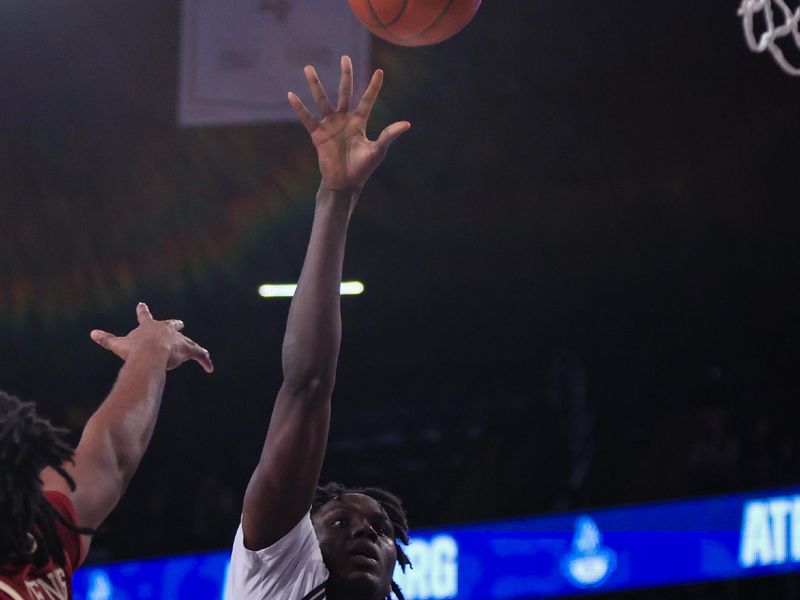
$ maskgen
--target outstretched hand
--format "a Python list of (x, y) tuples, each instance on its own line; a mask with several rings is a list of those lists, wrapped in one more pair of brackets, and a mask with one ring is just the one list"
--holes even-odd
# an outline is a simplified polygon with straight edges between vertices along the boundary
[(140, 302), (136, 308), (137, 318), (139, 326), (123, 337), (116, 336), (108, 332), (96, 329), (91, 331), (90, 335), (91, 339), (104, 348), (112, 352), (124, 360), (126, 360), (131, 351), (141, 345), (151, 344), (167, 348), (169, 353), (166, 369), (171, 370), (176, 368), (188, 360), (193, 360), (199, 363), (207, 373), (213, 372), (214, 368), (208, 351), (189, 338), (180, 333), (184, 326), (182, 321), (175, 319), (160, 321), (155, 320), (151, 314), (146, 304)]
[(314, 67), (308, 66), (303, 69), (312, 95), (320, 114), (320, 118), (313, 116), (295, 93), (289, 91), (288, 98), (290, 104), (309, 133), (317, 151), (322, 178), (322, 186), (330, 190), (343, 191), (359, 191), (386, 155), (389, 145), (411, 127), (408, 121), (395, 122), (385, 128), (374, 142), (366, 138), (366, 125), (383, 82), (383, 70), (375, 71), (363, 96), (355, 109), (350, 112), (350, 102), (353, 92), (352, 62), (347, 55), (341, 58), (341, 72), (336, 110), (332, 107)]

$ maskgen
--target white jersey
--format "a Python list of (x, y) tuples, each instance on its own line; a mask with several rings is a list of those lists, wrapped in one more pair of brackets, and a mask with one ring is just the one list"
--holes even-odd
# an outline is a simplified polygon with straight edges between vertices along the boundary
[(225, 596), (225, 600), (324, 600), (328, 574), (308, 512), (291, 531), (271, 546), (257, 551), (248, 550), (244, 545), (241, 523), (234, 539)]

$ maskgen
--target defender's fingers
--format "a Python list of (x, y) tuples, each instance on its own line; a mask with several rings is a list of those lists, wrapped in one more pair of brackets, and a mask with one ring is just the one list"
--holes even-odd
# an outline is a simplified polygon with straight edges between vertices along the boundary
[(191, 339), (187, 338), (188, 346), (188, 353), (192, 360), (198, 362), (207, 373), (211, 373), (215, 370), (211, 359), (209, 351), (202, 347)]
[(402, 121), (400, 122), (396, 122), (388, 126), (382, 131), (377, 140), (377, 144), (384, 150), (399, 137), (411, 128), (410, 122), (406, 121)]
[(346, 112), (349, 110), (350, 102), (353, 92), (353, 75), (352, 62), (349, 56), (346, 55), (341, 58), (341, 73), (339, 87), (339, 92), (337, 110), (339, 112)]
[(106, 349), (113, 352), (116, 345), (117, 337), (110, 333), (102, 330), (95, 329), (90, 332), (90, 338), (96, 343)]
[(292, 92), (288, 92), (288, 98), (289, 102), (301, 122), (310, 134), (319, 127), (319, 120), (310, 113), (297, 95)]
[(184, 323), (182, 320), (176, 319), (170, 319), (166, 321), (168, 325), (174, 328), (175, 330), (180, 331), (184, 328)]
[(304, 73), (306, 78), (313, 98), (323, 118), (324, 117), (334, 112), (322, 85), (315, 68), (312, 66), (305, 66)]
[(383, 82), (383, 71), (379, 69), (374, 72), (374, 73), (366, 90), (354, 112), (365, 119), (368, 119), (374, 104), (377, 98)]
[(153, 317), (148, 307), (144, 302), (139, 302), (136, 308), (137, 319), (139, 324), (141, 325), (149, 321), (153, 321)]
[(208, 351), (204, 350), (205, 351), (192, 358), (199, 363), (206, 373), (214, 373), (214, 367), (209, 354)]

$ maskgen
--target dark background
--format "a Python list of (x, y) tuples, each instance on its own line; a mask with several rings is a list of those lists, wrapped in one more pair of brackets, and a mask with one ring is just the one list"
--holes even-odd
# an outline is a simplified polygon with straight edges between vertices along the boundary
[[(344, 333), (325, 479), (390, 487), (403, 497), (415, 525), (431, 525), (792, 484), (800, 480), (796, 427), (800, 251), (796, 186), (800, 83), (779, 70), (770, 57), (748, 52), (733, 2), (659, 2), (485, 1), (472, 25), (445, 44), (409, 50), (375, 41), (372, 64), (387, 70), (384, 91), (373, 115), (374, 134), (391, 120), (408, 119), (413, 124), (367, 186), (351, 226), (344, 276), (366, 282), (366, 295), (343, 299)], [(301, 127), (293, 124), (182, 129), (175, 125), (179, 8), (177, 1), (4, 0), (0, 16), (0, 387), (39, 404), (41, 412), (77, 431), (111, 387), (119, 364), (87, 338), (93, 326), (124, 333), (134, 326), (135, 301), (146, 300), (158, 318), (181, 317), (189, 334), (211, 350), (218, 371), (208, 378), (193, 364), (171, 374), (156, 437), (128, 493), (95, 542), (93, 559), (106, 560), (228, 546), (237, 521), (244, 486), (255, 465), (280, 377), (280, 346), (288, 303), (258, 298), (259, 283), (295, 280), (303, 259), (317, 181), (314, 153)], [(776, 578), (632, 594), (637, 598), (797, 597), (796, 579)]]

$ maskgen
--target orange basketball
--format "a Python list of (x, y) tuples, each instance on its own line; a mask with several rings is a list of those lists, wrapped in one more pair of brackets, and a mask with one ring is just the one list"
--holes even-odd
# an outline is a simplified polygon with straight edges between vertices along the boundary
[(348, 0), (350, 6), (357, 18), (375, 35), (397, 45), (412, 46), (435, 44), (452, 36), (464, 27), (475, 15), (482, 0)]

